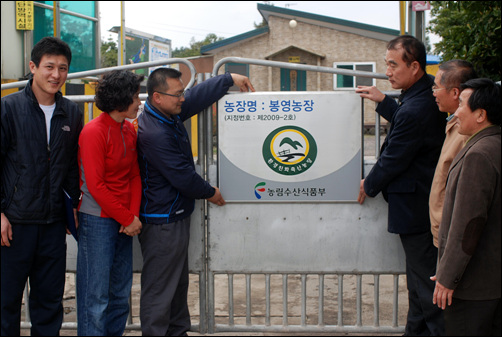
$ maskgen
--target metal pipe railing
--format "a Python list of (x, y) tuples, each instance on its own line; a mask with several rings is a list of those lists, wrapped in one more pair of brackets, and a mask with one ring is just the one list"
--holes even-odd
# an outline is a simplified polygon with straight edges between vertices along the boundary
[[(109, 67), (73, 73), (68, 74), (67, 80), (83, 78), (100, 75), (110, 71), (117, 70), (132, 70), (165, 65), (170, 64), (175, 64), (180, 63), (186, 65), (189, 69), (191, 73), (190, 81), (186, 87), (187, 90), (192, 87), (195, 82), (195, 78), (196, 72), (195, 66), (189, 61), (185, 59), (177, 58), (170, 59), (166, 59), (162, 60), (138, 63), (120, 66)], [(1, 90), (23, 87), (28, 83), (28, 80), (24, 80), (22, 81), (7, 83), (1, 85)]]
[(320, 72), (344, 75), (351, 76), (371, 78), (384, 79), (388, 78), (385, 74), (362, 71), (349, 70), (337, 68), (318, 66), (301, 64), (284, 62), (265, 60), (236, 57), (227, 57), (218, 61), (214, 66), (212, 75), (216, 76), (220, 67), (226, 63), (241, 63), (265, 66), (276, 67), (297, 70)]

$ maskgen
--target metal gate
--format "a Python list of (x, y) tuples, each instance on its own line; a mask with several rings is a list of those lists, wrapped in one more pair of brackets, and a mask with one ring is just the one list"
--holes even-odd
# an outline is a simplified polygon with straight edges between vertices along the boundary
[[(364, 207), (354, 203), (272, 203), (266, 204), (230, 203), (223, 207), (216, 207), (204, 201), (197, 201), (192, 217), (189, 256), (190, 273), (198, 275), (200, 320), (192, 326), (192, 331), (203, 333), (230, 332), (301, 332), (403, 333), (405, 327), (398, 321), (399, 305), (399, 281), (405, 271), (405, 257), (398, 237), (387, 232), (387, 206), (382, 196), (365, 201)], [(218, 162), (213, 153), (213, 127), (212, 112), (209, 108), (198, 119), (198, 154), (196, 169), (213, 185), (217, 185)], [(386, 75), (315, 66), (240, 58), (225, 58), (215, 65), (212, 76), (216, 75), (223, 64), (231, 62), (298, 70), (377, 78), (384, 79)], [(67, 78), (79, 78), (98, 75), (113, 69), (133, 69), (164, 64), (182, 63), (188, 66), (192, 74), (188, 88), (195, 82), (195, 69), (191, 63), (183, 59), (172, 59), (167, 62), (158, 61), (71, 74)], [(68, 270), (74, 273), (76, 266), (76, 244), (68, 240)], [(141, 272), (142, 259), (138, 241), (134, 240), (134, 272)], [(366, 157), (363, 166), (363, 177), (370, 171), (376, 159)], [(383, 317), (380, 311), (382, 303), (391, 307), (392, 315)], [(73, 101), (92, 102), (93, 96), (69, 97)], [(363, 312), (369, 310), (373, 312), (371, 321), (363, 320)], [(126, 329), (139, 329), (141, 324), (130, 321)], [(64, 322), (63, 328), (76, 329), (76, 322)], [(369, 304), (362, 296), (368, 293), (373, 294)], [(23, 328), (29, 327), (29, 315), (26, 321), (21, 324)], [(22, 85), (16, 84), (2, 85), (2, 89)], [(196, 80), (203, 81), (205, 76), (199, 73)], [(376, 135), (379, 140), (379, 126), (377, 117)], [(92, 103), (88, 106), (92, 117)], [(146, 93), (139, 96), (145, 101)]]
[[(229, 203), (223, 207), (207, 204), (207, 266), (208, 300), (208, 333), (252, 331), (283, 332), (364, 332), (400, 333), (404, 331), (404, 326), (398, 324), (398, 278), (405, 270), (404, 254), (398, 237), (387, 232), (387, 205), (381, 196), (366, 202), (364, 206), (354, 203), (271, 203), (267, 204)], [(213, 69), (213, 77), (224, 63), (241, 63), (290, 69), (386, 79), (386, 75), (297, 64), (230, 57), (220, 60)], [(217, 185), (218, 162), (213, 158), (212, 115), (207, 111), (204, 128), (207, 177), (213, 185)], [(385, 318), (385, 326), (380, 324), (380, 275), (391, 275), (394, 286), (392, 297), (393, 312), (391, 317)], [(369, 276), (373, 287), (373, 322), (362, 322), (362, 300), (363, 278)], [(356, 317), (350, 322), (344, 320), (344, 296), (347, 292), (343, 281), (350, 278), (355, 279)], [(216, 294), (216, 282), (227, 282), (228, 295)], [(364, 172), (369, 172), (375, 161), (365, 163)], [(216, 313), (216, 307), (228, 308), (226, 314)], [(336, 305), (334, 312), (327, 310), (330, 305)], [(292, 305), (291, 299), (300, 302)], [(240, 277), (239, 287), (235, 280)], [(236, 318), (237, 310), (242, 313)], [(332, 292), (334, 286), (338, 291)]]

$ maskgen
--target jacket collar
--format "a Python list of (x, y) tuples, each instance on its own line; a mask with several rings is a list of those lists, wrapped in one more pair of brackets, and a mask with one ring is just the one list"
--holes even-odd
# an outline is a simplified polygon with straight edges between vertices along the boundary
[(456, 125), (457, 121), (458, 118), (453, 114), (447, 118), (446, 130), (446, 134), (447, 133)]
[(457, 164), (469, 149), (473, 146), (480, 140), (486, 137), (498, 135), (502, 134), (501, 133), (501, 131), (500, 126), (496, 125), (492, 125), (480, 131), (469, 139), (466, 144), (457, 155), (454, 159), (450, 166), (450, 170), (449, 171)]
[[(59, 90), (55, 95), (55, 99), (56, 107), (54, 111), (54, 115), (59, 113), (65, 115), (66, 115), (66, 112), (62, 105), (63, 99), (62, 101), (63, 96), (61, 92)], [(33, 92), (32, 87), (33, 79), (30, 79), (28, 83), (24, 89), (24, 92), (28, 98), (29, 99), (38, 107), (39, 105), (38, 101), (36, 97)]]
[(169, 123), (167, 124), (174, 125), (175, 123), (174, 118), (178, 118), (179, 120), (179, 116), (173, 116), (173, 119), (169, 119), (149, 102), (148, 98), (145, 103), (145, 111), (149, 113), (154, 117), (160, 121), (164, 123)]
[(116, 127), (120, 128), (123, 124), (123, 122), (121, 123), (118, 122), (113, 119), (109, 114), (110, 113), (102, 112), (98, 118), (99, 118), (107, 125), (112, 127)]
[(466, 143), (466, 147), (470, 147), (474, 144), (481, 139), (485, 137), (494, 135), (499, 134), (501, 134), (501, 131), (500, 126), (496, 125), (491, 125), (479, 131), (473, 135), (468, 139)]
[(404, 89), (399, 97), (399, 102), (403, 103), (407, 100), (412, 98), (418, 95), (423, 93), (423, 91), (429, 91), (432, 97), (432, 93), (431, 89), (434, 82), (434, 77), (425, 73), (422, 77), (409, 88), (405, 92)]

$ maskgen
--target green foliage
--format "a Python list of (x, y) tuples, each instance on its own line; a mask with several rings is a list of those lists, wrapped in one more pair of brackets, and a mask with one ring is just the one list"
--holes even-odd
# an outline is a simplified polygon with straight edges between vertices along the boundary
[(101, 54), (101, 67), (110, 67), (117, 66), (118, 64), (118, 48), (116, 42), (111, 38), (109, 38), (107, 42), (101, 41), (101, 46), (100, 50)]
[[(258, 23), (254, 22), (254, 28), (257, 29), (262, 28), (268, 26), (268, 24), (264, 17), (263, 16), (261, 23)], [(270, 1), (262, 1), (263, 4), (270, 6), (276, 6)]]
[(454, 59), (463, 59), (472, 63), (481, 77), (487, 77), (498, 82), (501, 78), (501, 1), (431, 1), (432, 8), (430, 26), (426, 29), (441, 37), (442, 41), (434, 45), (436, 54), (441, 54), (443, 61)]
[(258, 23), (258, 25), (255, 21), (254, 24), (254, 28), (257, 29), (265, 27), (269, 26), (268, 25), (267, 21), (263, 18), (261, 23)]
[(196, 56), (200, 56), (200, 50), (203, 46), (214, 43), (220, 41), (224, 39), (223, 37), (219, 37), (215, 34), (211, 33), (206, 36), (206, 38), (202, 41), (197, 41), (192, 37), (189, 47), (183, 47), (175, 49), (172, 54), (174, 58), (180, 58)]

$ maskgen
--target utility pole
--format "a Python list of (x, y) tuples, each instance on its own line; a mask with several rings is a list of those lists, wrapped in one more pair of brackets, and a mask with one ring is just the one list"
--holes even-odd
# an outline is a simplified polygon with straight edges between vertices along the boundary
[(408, 1), (408, 33), (416, 38), (425, 44), (425, 11), (430, 9), (430, 1)]

